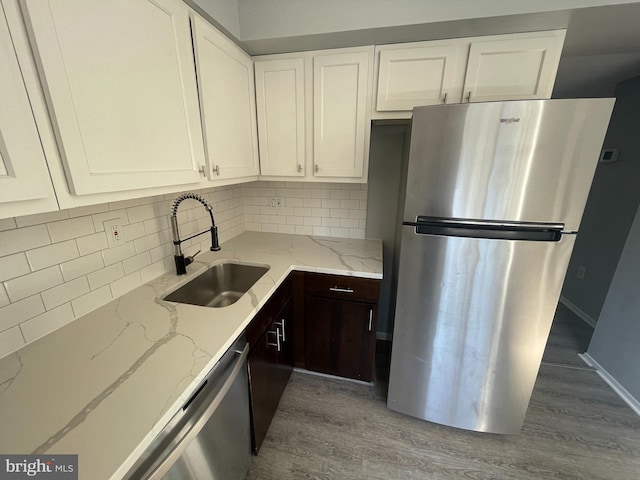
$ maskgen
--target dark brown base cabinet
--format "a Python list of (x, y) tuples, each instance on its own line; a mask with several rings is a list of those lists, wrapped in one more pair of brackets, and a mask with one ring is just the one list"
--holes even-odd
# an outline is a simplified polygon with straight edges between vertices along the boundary
[(370, 382), (373, 378), (376, 324), (380, 281), (360, 278), (298, 272), (293, 272), (272, 296), (246, 329), (246, 336), (251, 349), (248, 360), (253, 453), (258, 454), (287, 383), (294, 365), (310, 370)]
[(288, 278), (256, 316), (247, 329), (247, 339), (250, 345), (250, 352), (248, 360), (249, 376), (252, 437), (252, 451), (257, 454), (265, 437), (293, 368), (293, 306), (291, 296), (290, 280)]
[(373, 370), (375, 350), (376, 324), (380, 281), (360, 278), (308, 273), (305, 275), (304, 316), (304, 363), (306, 369), (318, 372), (370, 382), (373, 378)]

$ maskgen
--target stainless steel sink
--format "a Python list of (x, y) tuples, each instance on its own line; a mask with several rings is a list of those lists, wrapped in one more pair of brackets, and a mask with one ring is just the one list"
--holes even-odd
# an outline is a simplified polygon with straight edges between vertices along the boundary
[(164, 300), (201, 306), (219, 308), (234, 304), (268, 271), (270, 267), (257, 266), (228, 262), (215, 265), (203, 273), (164, 298)]

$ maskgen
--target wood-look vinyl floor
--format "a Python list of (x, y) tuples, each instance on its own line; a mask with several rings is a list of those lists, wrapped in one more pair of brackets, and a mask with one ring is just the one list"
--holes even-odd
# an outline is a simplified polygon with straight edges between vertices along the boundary
[(574, 367), (581, 364), (573, 358), (578, 351), (584, 351), (584, 338), (571, 333), (582, 330), (581, 321), (560, 307), (545, 356), (536, 384), (522, 431), (512, 436), (483, 434), (455, 429), (416, 419), (387, 409), (385, 401), (389, 349), (380, 341), (376, 367), (380, 377), (374, 387), (294, 372), (258, 457), (253, 457), (247, 480), (317, 479), (321, 480), (462, 479), (482, 480), (507, 479), (636, 480), (640, 477), (640, 419), (591, 369)]

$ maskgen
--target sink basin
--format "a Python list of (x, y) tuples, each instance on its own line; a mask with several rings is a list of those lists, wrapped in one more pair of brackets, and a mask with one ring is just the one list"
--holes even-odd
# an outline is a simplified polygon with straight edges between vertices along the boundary
[(268, 271), (270, 267), (256, 266), (228, 262), (215, 265), (203, 273), (164, 298), (164, 300), (181, 303), (217, 308), (229, 306), (236, 302)]

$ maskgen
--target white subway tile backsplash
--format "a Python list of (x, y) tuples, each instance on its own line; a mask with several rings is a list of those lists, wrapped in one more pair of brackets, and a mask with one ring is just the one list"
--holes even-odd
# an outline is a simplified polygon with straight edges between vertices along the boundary
[(63, 278), (59, 266), (57, 265), (4, 282), (10, 301), (15, 302), (43, 291), (63, 283)]
[(108, 248), (108, 245), (105, 233), (103, 231), (91, 235), (80, 237), (76, 239), (80, 255), (86, 255), (103, 250)]
[[(0, 357), (20, 346), (61, 326), (173, 268), (173, 252), (171, 231), (168, 219), (171, 205), (178, 194), (166, 195), (84, 207), (43, 214), (0, 220), (0, 333)], [(245, 230), (245, 198), (243, 186), (213, 188), (199, 193), (212, 202), (220, 239), (222, 243)], [(205, 210), (196, 202), (187, 202), (181, 209), (179, 217), (183, 223), (181, 231), (183, 237), (191, 231), (201, 231), (209, 227), (209, 219)], [(126, 243), (116, 248), (108, 248), (103, 221), (118, 218)], [(204, 236), (184, 243), (186, 253), (209, 247), (209, 239)], [(264, 218), (268, 224), (270, 214), (281, 215), (294, 207), (285, 207), (276, 212), (271, 210)], [(257, 196), (273, 193), (259, 186)], [(270, 197), (261, 197), (267, 206)]]
[(7, 354), (16, 350), (23, 346), (25, 342), (20, 329), (18, 326), (16, 326), (0, 333), (0, 356)]
[(353, 228), (357, 229), (359, 224), (358, 220), (356, 219), (344, 218), (340, 218), (339, 221), (339, 225), (340, 227), (349, 228)]
[(8, 296), (4, 287), (4, 285), (0, 284), (0, 307), (2, 307), (9, 304), (10, 302)]
[(130, 223), (142, 222), (145, 220), (150, 219), (155, 217), (155, 211), (152, 205), (143, 205), (134, 207), (127, 208), (127, 213)]
[(102, 251), (102, 255), (104, 260), (104, 264), (107, 266), (131, 257), (136, 254), (135, 247), (133, 242), (128, 242), (121, 246), (108, 249)]
[(5, 219), (0, 219), (0, 232), (3, 231), (17, 228), (17, 225), (14, 218), (3, 218)]
[(90, 217), (81, 217), (49, 223), (47, 226), (52, 242), (61, 242), (65, 240), (74, 239), (82, 236), (91, 234), (95, 232), (94, 225)]
[(141, 277), (141, 273), (138, 269), (132, 273), (116, 281), (111, 283), (111, 289), (113, 298), (117, 298), (123, 295), (136, 288), (142, 284)]
[(315, 227), (309, 226), (294, 225), (294, 232), (295, 234), (306, 235), (312, 235), (313, 233), (313, 228)]
[(113, 299), (109, 285), (105, 285), (97, 290), (95, 290), (76, 299), (71, 302), (72, 307), (76, 318), (86, 314), (96, 309), (112, 300)]
[(0, 308), (0, 332), (19, 324), (44, 312), (45, 309), (40, 295), (34, 295), (27, 298), (10, 304), (4, 307)]
[(83, 276), (71, 281), (42, 292), (41, 295), (46, 309), (50, 310), (62, 304), (67, 303), (76, 298), (89, 292), (90, 290), (87, 278)]
[(66, 210), (62, 210), (58, 211), (50, 212), (39, 214), (29, 215), (20, 217), (16, 217), (16, 223), (18, 227), (23, 227), (47, 223), (70, 218), (69, 217), (69, 212)]
[(112, 210), (92, 215), (92, 219), (94, 226), (96, 232), (104, 231), (104, 226), (103, 222), (107, 220), (118, 219), (122, 225), (119, 226), (128, 225), (129, 223), (126, 209), (118, 209), (116, 210)]
[(318, 217), (306, 217), (304, 218), (303, 219), (303, 223), (304, 225), (313, 226), (321, 226), (322, 224), (322, 218)]
[(30, 272), (30, 269), (25, 254), (22, 252), (0, 258), (0, 282), (23, 275)]
[(118, 279), (123, 277), (125, 274), (122, 263), (118, 262), (105, 268), (98, 270), (87, 275), (87, 277), (91, 290), (95, 290)]
[(0, 257), (44, 246), (52, 243), (50, 239), (46, 225), (35, 225), (35, 226), (13, 229), (0, 232)]
[(280, 224), (279, 226), (278, 224), (278, 233), (294, 234), (295, 232), (295, 226), (293, 225), (284, 225)]
[(28, 261), (32, 271), (39, 270), (50, 266), (59, 264), (78, 257), (79, 253), (76, 242), (74, 239), (54, 244), (28, 251), (26, 254)]
[(146, 234), (143, 222), (139, 222), (123, 226), (121, 229), (123, 234), (123, 238), (127, 241), (132, 241), (145, 236)]
[(331, 236), (331, 227), (324, 227), (314, 226), (313, 229), (312, 234), (314, 235), (327, 236)]
[(139, 270), (147, 265), (151, 264), (151, 260), (150, 253), (147, 251), (140, 254), (125, 260), (122, 262), (124, 269), (124, 273), (127, 275), (135, 270)]
[(65, 303), (57, 308), (53, 309), (22, 323), (20, 327), (26, 341), (31, 342), (71, 322), (74, 318), (73, 310), (70, 303)]
[(60, 266), (62, 271), (63, 277), (66, 282), (95, 271), (104, 267), (103, 259), (100, 253), (97, 252), (92, 254), (75, 259), (61, 264)]
[(162, 258), (164, 259), (155, 262), (141, 269), (140, 272), (142, 283), (145, 283), (165, 273), (173, 267), (173, 263), (166, 258)]

